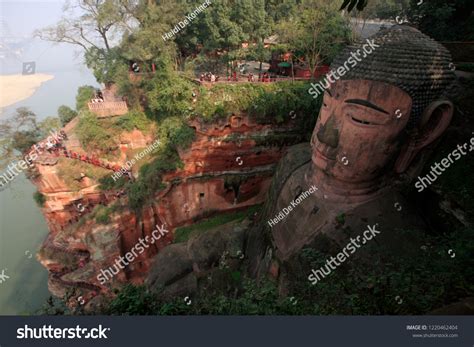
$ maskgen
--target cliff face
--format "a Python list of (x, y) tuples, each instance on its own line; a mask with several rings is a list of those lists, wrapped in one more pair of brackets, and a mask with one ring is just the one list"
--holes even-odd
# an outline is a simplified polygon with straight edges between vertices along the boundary
[[(141, 283), (148, 272), (151, 258), (173, 241), (173, 232), (176, 227), (193, 223), (204, 217), (223, 212), (242, 209), (263, 202), (276, 164), (285, 152), (287, 146), (303, 141), (303, 131), (297, 119), (277, 125), (269, 121), (255, 121), (244, 114), (210, 123), (206, 123), (196, 120), (188, 124), (195, 129), (196, 136), (191, 146), (179, 154), (184, 165), (181, 169), (165, 174), (163, 180), (166, 187), (157, 193), (153, 202), (138, 212), (127, 208), (127, 199), (121, 191), (99, 192), (97, 177), (114, 174), (112, 170), (75, 159), (45, 154), (36, 163), (36, 174), (33, 180), (39, 190), (47, 198), (43, 211), (51, 231), (38, 257), (42, 263), (50, 272), (50, 290), (54, 295), (63, 296), (68, 289), (74, 288), (83, 301), (87, 301), (100, 293), (107, 294), (117, 284), (127, 282)], [(164, 224), (169, 232), (148, 247), (131, 262), (105, 283), (101, 283), (97, 277), (134, 247), (141, 238), (151, 237), (154, 230)], [(110, 164), (122, 166), (126, 160), (125, 152), (130, 149), (143, 150), (155, 140), (136, 130), (120, 136), (120, 161)], [(65, 128), (68, 137), (65, 146), (80, 154), (86, 155), (75, 135), (71, 125)], [(103, 224), (97, 222), (97, 209), (102, 209), (108, 217)]]

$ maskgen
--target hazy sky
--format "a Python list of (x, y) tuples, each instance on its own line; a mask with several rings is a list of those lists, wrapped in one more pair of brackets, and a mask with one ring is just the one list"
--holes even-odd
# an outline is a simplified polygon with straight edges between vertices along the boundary
[(46, 27), (54, 24), (59, 21), (65, 1), (36, 1), (32, 0), (24, 1), (8, 1), (0, 0), (0, 12), (1, 30), (0, 41), (3, 45), (2, 49), (11, 53), (16, 52), (14, 59), (10, 54), (5, 58), (0, 58), (0, 62), (2, 73), (16, 73), (21, 72), (21, 66), (23, 61), (35, 61), (36, 63), (38, 72), (54, 72), (68, 70), (74, 68), (79, 68), (82, 64), (82, 53), (78, 56), (74, 53), (80, 50), (72, 45), (62, 44), (54, 44), (42, 41), (31, 36), (34, 30)]
[(63, 104), (74, 107), (77, 88), (82, 85), (91, 85), (98, 86), (91, 72), (83, 63), (82, 51), (78, 47), (68, 44), (55, 44), (32, 37), (33, 31), (57, 23), (62, 16), (64, 1), (8, 1), (0, 0), (0, 13), (1, 27), (0, 42), (0, 74), (21, 74), (23, 62), (35, 61), (36, 65), (36, 72), (50, 74), (55, 77), (41, 86), (32, 97), (5, 108), (1, 111), (5, 114), (10, 116), (18, 106), (28, 107), (41, 118), (55, 115), (58, 107)]

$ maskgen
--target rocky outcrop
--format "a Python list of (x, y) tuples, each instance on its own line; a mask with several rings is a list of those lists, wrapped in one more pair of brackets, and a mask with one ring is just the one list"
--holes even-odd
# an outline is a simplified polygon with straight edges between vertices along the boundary
[[(72, 158), (38, 161), (33, 181), (46, 199), (43, 211), (50, 229), (50, 235), (39, 256), (40, 261), (50, 272), (50, 290), (60, 297), (69, 288), (79, 289), (83, 300), (91, 300), (98, 294), (110, 293), (118, 285), (129, 282), (142, 283), (149, 272), (153, 257), (159, 254), (163, 262), (172, 267), (177, 267), (171, 279), (164, 273), (152, 275), (154, 287), (169, 287), (164, 295), (170, 295), (182, 287), (195, 288), (195, 276), (209, 267), (223, 251), (229, 247), (238, 252), (224, 236), (209, 234), (216, 239), (195, 240), (187, 245), (188, 263), (185, 257), (177, 262), (166, 260), (167, 256), (177, 260), (181, 254), (183, 245), (172, 245), (175, 227), (194, 223), (200, 219), (219, 213), (244, 209), (263, 202), (270, 185), (275, 166), (285, 152), (288, 146), (305, 140), (301, 118), (277, 125), (270, 120), (257, 122), (246, 115), (239, 115), (211, 123), (195, 120), (188, 124), (196, 131), (195, 139), (189, 148), (180, 151), (179, 155), (184, 165), (181, 169), (165, 174), (163, 180), (166, 187), (157, 193), (153, 202), (139, 211), (132, 211), (127, 206), (127, 199), (121, 191), (98, 191), (98, 179), (91, 173), (92, 165), (82, 162), (69, 171), (65, 169)], [(141, 238), (150, 237), (156, 226), (166, 225), (170, 233), (148, 247), (132, 262), (106, 283), (100, 283), (97, 276), (132, 249)], [(136, 130), (120, 136), (119, 154), (112, 164), (122, 166), (126, 160), (125, 152), (130, 149), (137, 150), (144, 149), (155, 140)], [(69, 125), (65, 128), (68, 138), (66, 147), (80, 154), (87, 155), (74, 133), (74, 127)], [(89, 216), (97, 212), (97, 206), (102, 206), (110, 220), (101, 224)], [(68, 252), (74, 259), (67, 267), (53, 257), (61, 252)], [(89, 254), (86, 259), (78, 257), (78, 252)], [(243, 250), (240, 238), (239, 251)], [(194, 245), (200, 242), (201, 250)], [(105, 174), (99, 171), (98, 176)]]
[(159, 294), (161, 298), (165, 300), (174, 297), (194, 294), (198, 288), (198, 279), (206, 276), (221, 265), (228, 265), (225, 263), (231, 259), (242, 261), (245, 257), (243, 252), (247, 223), (227, 223), (227, 224), (214, 228), (191, 239), (185, 243), (175, 244), (168, 247), (161, 252), (155, 257), (149, 274), (146, 283), (151, 290)]

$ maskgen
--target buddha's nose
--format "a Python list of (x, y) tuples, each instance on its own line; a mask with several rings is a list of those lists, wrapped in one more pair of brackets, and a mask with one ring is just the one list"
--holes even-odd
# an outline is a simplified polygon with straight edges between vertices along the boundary
[(317, 133), (317, 137), (319, 141), (320, 142), (325, 144), (331, 147), (332, 148), (337, 148), (339, 140), (339, 130), (337, 129), (335, 120), (334, 116), (331, 116), (324, 125), (321, 125), (320, 128)]

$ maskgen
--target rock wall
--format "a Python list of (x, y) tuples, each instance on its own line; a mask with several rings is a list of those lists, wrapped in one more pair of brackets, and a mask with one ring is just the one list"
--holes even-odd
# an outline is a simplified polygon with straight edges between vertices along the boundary
[[(33, 181), (39, 190), (47, 199), (43, 211), (50, 229), (50, 234), (38, 256), (43, 265), (50, 271), (50, 289), (55, 295), (62, 296), (69, 287), (80, 293), (81, 299), (87, 301), (99, 294), (109, 294), (115, 286), (125, 282), (142, 283), (148, 272), (152, 258), (163, 248), (172, 243), (175, 227), (193, 223), (205, 217), (219, 213), (242, 209), (262, 202), (269, 187), (276, 164), (285, 152), (287, 146), (304, 141), (303, 130), (297, 119), (277, 125), (270, 121), (264, 122), (251, 119), (246, 115), (240, 115), (210, 123), (195, 120), (188, 124), (196, 130), (195, 140), (189, 148), (179, 152), (184, 168), (164, 175), (163, 180), (167, 187), (157, 193), (152, 204), (137, 212), (125, 207), (110, 212), (110, 222), (104, 224), (85, 218), (99, 204), (110, 207), (113, 202), (119, 202), (118, 206), (127, 206), (125, 196), (119, 192), (102, 192), (98, 190), (98, 181), (81, 173), (74, 182), (74, 189), (66, 182), (71, 182), (71, 177), (63, 177), (58, 167), (58, 161), (46, 160), (36, 162), (36, 173)], [(157, 226), (165, 225), (170, 232), (148, 247), (132, 262), (106, 283), (101, 283), (97, 277), (101, 270), (107, 269), (134, 247), (141, 238), (150, 237)], [(114, 164), (123, 165), (126, 159), (124, 152), (128, 149), (144, 149), (155, 140), (136, 131), (120, 136), (121, 161)], [(75, 151), (82, 152), (72, 127), (65, 127), (69, 140), (68, 148), (75, 146)]]

